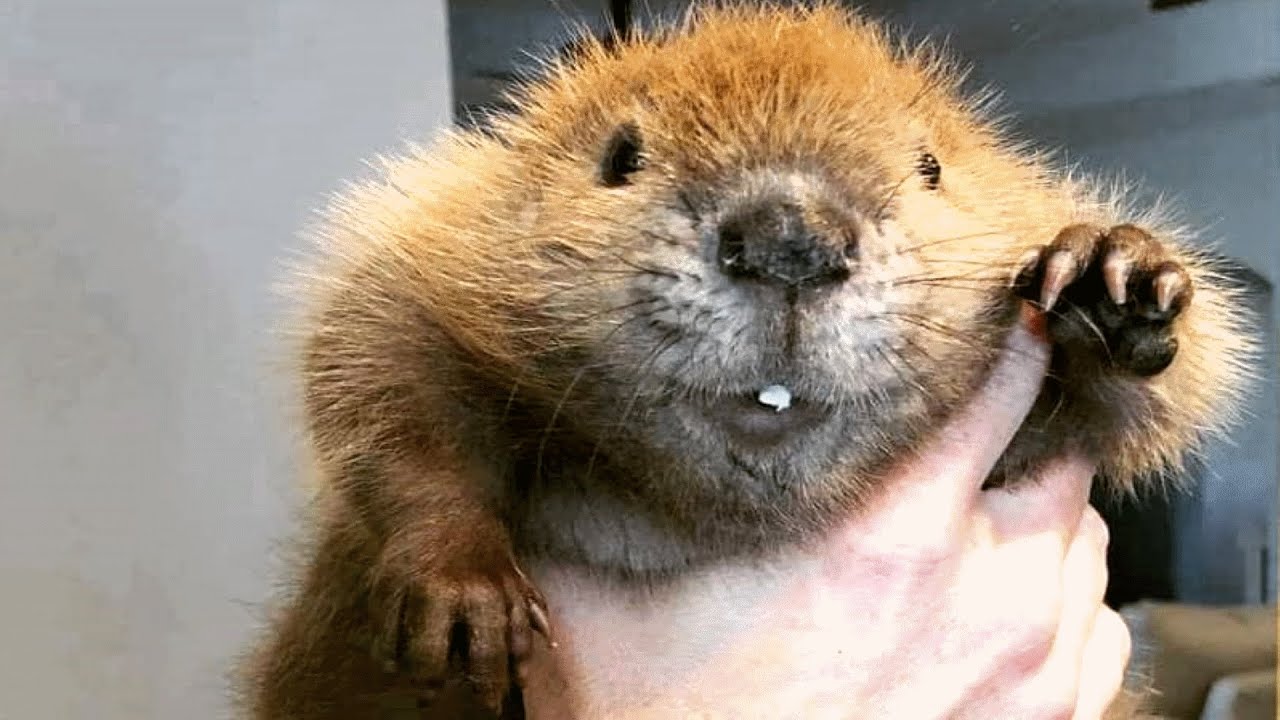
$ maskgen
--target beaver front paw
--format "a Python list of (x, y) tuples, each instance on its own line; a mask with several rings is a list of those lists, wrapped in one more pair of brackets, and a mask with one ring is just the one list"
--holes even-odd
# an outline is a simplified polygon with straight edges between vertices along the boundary
[(1031, 252), (1013, 280), (1017, 296), (1039, 304), (1049, 315), (1048, 326), (1051, 337), (1059, 344), (1090, 347), (1110, 368), (1142, 377), (1157, 375), (1171, 364), (1179, 348), (1173, 320), (1189, 305), (1193, 292), (1191, 277), (1163, 243), (1138, 226), (1124, 224), (1109, 228), (1077, 223), (1062, 230), (1051, 243)]
[(429, 707), (437, 692), (459, 672), (474, 690), (477, 700), (497, 713), (511, 687), (511, 675), (531, 653), (534, 631), (552, 642), (545, 599), (509, 556), (498, 553), (486, 553), (490, 561), (455, 563), (444, 569), (421, 569), (412, 577), (388, 578), (377, 583), (376, 600), (382, 611), (374, 641), (374, 654), (387, 671), (407, 673), (420, 696), (420, 705)]

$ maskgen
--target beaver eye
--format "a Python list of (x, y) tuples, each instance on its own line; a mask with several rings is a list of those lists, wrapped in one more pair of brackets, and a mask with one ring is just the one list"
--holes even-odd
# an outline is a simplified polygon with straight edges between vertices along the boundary
[(615, 131), (606, 146), (600, 169), (600, 180), (605, 187), (618, 187), (628, 183), (630, 175), (644, 168), (645, 162), (641, 137), (638, 128), (634, 125), (629, 123), (621, 126)]
[(936, 157), (930, 153), (926, 152), (921, 154), (917, 161), (916, 168), (919, 173), (924, 179), (926, 188), (933, 191), (939, 187), (942, 168)]

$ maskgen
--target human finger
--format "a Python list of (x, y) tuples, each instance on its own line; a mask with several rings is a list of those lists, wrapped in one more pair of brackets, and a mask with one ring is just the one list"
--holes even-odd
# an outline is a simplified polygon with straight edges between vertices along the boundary
[(1106, 552), (1108, 533), (1105, 523), (1093, 508), (1087, 508), (1082, 516), (1079, 527), (1068, 548), (1061, 569), (1062, 580), (1060, 584), (1062, 599), (1060, 604), (1058, 625), (1049, 656), (1042, 671), (1043, 680), (1074, 701), (1078, 697), (1081, 666), (1087, 645), (1094, 633), (1094, 624), (1103, 605), (1107, 582)]
[[(1031, 606), (1043, 604), (1052, 614), (1043, 616), (1032, 607), (1025, 608), (1030, 622), (1041, 616), (1051, 629), (1043, 656), (1031, 655), (1028, 663), (1035, 666), (1033, 674), (1025, 680), (1011, 683), (1011, 694), (1004, 701), (1010, 709), (1010, 717), (1074, 717), (1085, 682), (1091, 683), (1088, 692), (1098, 694), (1098, 678), (1082, 678), (1082, 664), (1103, 604), (1107, 578), (1105, 558), (1106, 526), (1094, 510), (1088, 509), (1080, 522), (1080, 526), (1060, 562), (1054, 536), (1044, 533), (1020, 537), (999, 547), (1012, 553), (1002, 564), (1020, 563), (1019, 582), (1027, 592), (1021, 602)], [(1055, 601), (1047, 603), (1036, 602), (1042, 591)], [(1009, 614), (1016, 615), (1023, 608), (1013, 608)], [(1041, 575), (1042, 570), (1049, 570), (1049, 575)]]
[(1078, 529), (1068, 549), (1063, 562), (1063, 587), (1066, 593), (1062, 607), (1062, 616), (1053, 652), (1073, 669), (1078, 667), (1097, 612), (1103, 604), (1108, 578), (1106, 556), (1109, 534), (1106, 524), (1094, 508), (1088, 506), (1082, 515)]
[(887, 528), (897, 527), (915, 534), (926, 528), (945, 534), (951, 533), (957, 520), (971, 510), (981, 485), (1027, 416), (1038, 394), (1048, 365), (1049, 347), (1043, 335), (1043, 315), (1024, 304), (1021, 321), (1012, 330), (1004, 351), (983, 387), (971, 401), (944, 425), (930, 441), (893, 469), (893, 477), (900, 480), (892, 492), (882, 493), (877, 514)]
[(1049, 461), (1033, 475), (1007, 487), (993, 488), (982, 492), (980, 501), (998, 539), (1007, 542), (1017, 538), (1048, 533), (1057, 535), (1064, 550), (1076, 534), (1088, 505), (1090, 487), (1096, 471), (1096, 464), (1076, 452)]
[(1093, 623), (1093, 630), (1085, 646), (1080, 669), (1080, 688), (1073, 720), (1102, 720), (1121, 693), (1132, 648), (1132, 641), (1128, 628), (1119, 614), (1109, 608), (1102, 607)]

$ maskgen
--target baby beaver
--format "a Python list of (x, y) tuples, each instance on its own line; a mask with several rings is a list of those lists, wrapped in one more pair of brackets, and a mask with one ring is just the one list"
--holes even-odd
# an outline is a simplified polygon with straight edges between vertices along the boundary
[(796, 8), (734, 4), (701, 10), (662, 32), (605, 44), (588, 39), (514, 96), (518, 111), (383, 164), (380, 178), (345, 192), (327, 216), (320, 255), (302, 276), (299, 367), (307, 431), (323, 487), (298, 585), (248, 668), (247, 705), (259, 720), (389, 717), (392, 696), (424, 699), (430, 716), (457, 717), (428, 700), (446, 679), (462, 677), (493, 708), (508, 694), (516, 663), (549, 628), (544, 600), (520, 567), (532, 561), (581, 566), (631, 584), (659, 583), (711, 562), (764, 554), (817, 535), (855, 513), (877, 491), (884, 469), (964, 404), (986, 378), (1025, 299), (1046, 308), (1053, 347), (1050, 379), (988, 483), (1015, 482), (1068, 450), (1096, 457), (1103, 482), (1122, 492), (1151, 477), (1175, 477), (1184, 458), (1231, 418), (1252, 349), (1245, 307), (1215, 261), (1157, 212), (1132, 210), (1121, 192), (1064, 172), (996, 127), (984, 99), (965, 96), (956, 66), (931, 49), (897, 44), (880, 25), (830, 4)]

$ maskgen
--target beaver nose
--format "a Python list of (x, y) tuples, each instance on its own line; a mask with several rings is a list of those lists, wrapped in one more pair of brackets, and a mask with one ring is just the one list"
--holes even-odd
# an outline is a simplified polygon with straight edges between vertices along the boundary
[(808, 226), (799, 207), (784, 203), (769, 203), (755, 206), (730, 217), (721, 223), (718, 238), (717, 259), (720, 270), (730, 278), (789, 286), (834, 284), (846, 280), (850, 275), (848, 257), (856, 251), (855, 241), (837, 245)]

